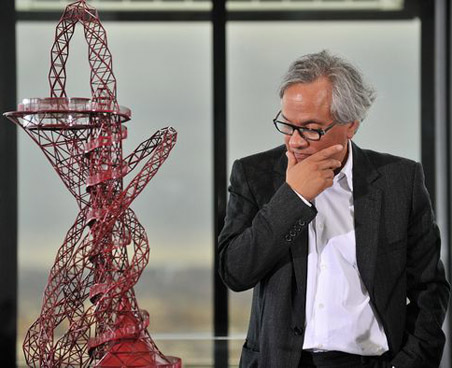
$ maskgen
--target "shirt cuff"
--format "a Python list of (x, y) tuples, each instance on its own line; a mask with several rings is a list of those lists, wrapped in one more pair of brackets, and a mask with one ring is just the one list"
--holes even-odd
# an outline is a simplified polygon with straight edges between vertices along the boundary
[(300, 194), (296, 191), (293, 189), (292, 189), (303, 202), (310, 207), (312, 207), (312, 204), (307, 200)]

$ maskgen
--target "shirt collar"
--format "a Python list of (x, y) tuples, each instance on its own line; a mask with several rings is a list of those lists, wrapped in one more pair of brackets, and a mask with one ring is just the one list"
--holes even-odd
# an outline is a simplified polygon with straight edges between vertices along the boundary
[(348, 156), (345, 164), (339, 173), (335, 178), (335, 182), (340, 180), (345, 176), (347, 183), (348, 186), (350, 191), (353, 192), (353, 160), (353, 153), (351, 141), (350, 139), (348, 142)]

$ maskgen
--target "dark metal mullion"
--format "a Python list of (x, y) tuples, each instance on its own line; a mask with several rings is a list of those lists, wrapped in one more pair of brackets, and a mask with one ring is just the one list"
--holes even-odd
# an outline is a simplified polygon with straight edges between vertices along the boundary
[[(231, 21), (297, 21), (301, 20), (312, 21), (339, 20), (344, 21), (399, 20), (414, 19), (417, 15), (416, 1), (408, 1), (407, 6), (401, 11), (332, 11), (299, 11), (295, 10), (289, 11), (284, 10), (264, 11), (255, 10), (249, 11), (227, 11), (227, 19)], [(151, 10), (137, 11), (121, 11), (101, 10), (99, 13), (103, 21), (207, 21), (211, 19), (211, 12), (199, 10), (193, 11), (155, 11)], [(17, 16), (19, 21), (57, 21), (61, 16), (61, 11), (18, 11)], [(215, 13), (215, 4), (213, 4), (212, 13)], [(219, 0), (219, 7), (223, 1)]]
[(262, 11), (228, 11), (228, 20), (235, 21), (298, 21), (302, 20), (309, 21), (324, 21), (328, 20), (351, 21), (393, 20), (404, 20), (416, 18), (416, 13), (413, 9), (413, 6), (408, 8), (400, 11), (362, 11), (358, 10), (354, 11), (330, 11), (326, 10), (322, 11), (306, 11), (294, 10), (290, 11), (284, 10)]
[[(449, 142), (448, 114), (449, 90), (449, 64), (450, 60), (449, 53), (449, 15), (448, 0), (435, 0), (434, 4), (435, 19), (434, 17), (435, 31), (435, 102), (435, 125), (437, 129), (435, 136), (436, 168), (435, 168), (437, 191), (437, 215), (441, 228), (441, 234), (443, 245), (450, 244), (450, 187), (449, 166), (450, 162), (448, 142)], [(443, 355), (442, 363), (441, 367), (450, 367), (451, 349), (449, 344), (446, 344)], [(450, 247), (445, 246), (441, 257), (445, 260), (446, 272), (449, 278), (450, 270)], [(449, 337), (451, 336), (450, 325), (450, 314), (448, 314), (447, 323), (445, 327), (445, 331)]]
[(16, 367), (16, 346), (17, 332), (16, 328), (17, 312), (17, 156), (16, 127), (2, 116), (2, 112), (16, 110), (16, 61), (15, 38), (15, 0), (1, 0), (0, 5), (0, 49), (2, 53), (0, 59), (0, 167), (2, 171), (0, 183), (0, 303), (0, 339), (2, 367)]
[[(447, 258), (447, 269), (448, 279), (452, 281), (452, 202), (452, 150), (450, 146), (452, 141), (452, 95), (451, 91), (452, 83), (451, 65), (452, 59), (452, 8), (450, 1), (446, 1), (445, 7), (446, 7), (445, 15), (446, 19), (446, 51), (445, 55), (446, 81), (446, 95), (445, 99), (446, 103), (446, 125), (445, 129), (446, 133), (446, 181), (446, 217), (447, 215), (446, 224), (449, 243), (447, 249), (448, 249)], [(452, 308), (448, 308), (448, 332), (447, 341), (452, 341)], [(449, 347), (449, 362), (452, 362), (452, 349)]]
[[(102, 21), (185, 21), (208, 21), (211, 19), (211, 15), (210, 11), (128, 11), (104, 11), (100, 10), (99, 14)], [(62, 15), (61, 11), (17, 11), (17, 17), (18, 21), (58, 21)]]
[(436, 210), (436, 189), (435, 166), (436, 161), (435, 156), (435, 120), (436, 117), (435, 110), (435, 21), (434, 17), (435, 13), (435, 1), (421, 1), (420, 2), (421, 30), (421, 159), (425, 175), (426, 186), (430, 194), (431, 200), (434, 207)]
[(225, 0), (212, 0), (213, 42), (213, 124), (214, 176), (214, 219), (215, 223), (214, 276), (214, 333), (216, 338), (214, 344), (214, 359), (216, 368), (226, 368), (228, 364), (228, 340), (220, 338), (228, 336), (228, 292), (218, 273), (219, 262), (218, 251), (218, 236), (223, 227), (226, 212), (227, 190), (227, 159), (226, 155), (227, 149), (226, 126), (226, 17)]
[[(228, 20), (233, 21), (298, 21), (302, 20), (307, 21), (356, 21), (401, 20), (407, 20), (415, 18), (417, 16), (407, 13), (394, 14), (372, 13), (359, 14), (349, 13), (338, 14), (327, 12), (308, 14), (304, 12), (286, 13), (288, 12), (276, 11), (271, 13), (265, 12), (235, 12), (228, 13)], [(100, 11), (99, 14), (102, 21), (127, 21), (140, 21), (185, 22), (210, 21), (210, 12), (199, 11), (195, 12), (171, 12), (151, 11), (138, 12)], [(53, 12), (19, 11), (17, 14), (17, 21), (58, 21), (61, 16), (61, 12)]]

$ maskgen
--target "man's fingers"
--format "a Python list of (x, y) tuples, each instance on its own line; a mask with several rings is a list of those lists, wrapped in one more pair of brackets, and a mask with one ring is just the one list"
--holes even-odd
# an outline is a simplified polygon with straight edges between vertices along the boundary
[(288, 159), (288, 161), (287, 170), (288, 170), (297, 164), (297, 161), (293, 153), (289, 151), (286, 151), (286, 155)]
[(317, 167), (322, 170), (323, 170), (327, 169), (334, 170), (342, 166), (341, 162), (339, 160), (331, 159), (326, 159), (328, 160), (324, 160), (317, 163)]
[(320, 159), (324, 159), (329, 158), (334, 155), (343, 150), (344, 147), (340, 144), (338, 144), (326, 148), (320, 151), (313, 155), (311, 156), (315, 156)]
[(333, 179), (335, 175), (334, 176), (334, 171), (332, 170), (327, 170), (326, 173), (325, 178), (326, 176), (326, 179), (334, 180)]

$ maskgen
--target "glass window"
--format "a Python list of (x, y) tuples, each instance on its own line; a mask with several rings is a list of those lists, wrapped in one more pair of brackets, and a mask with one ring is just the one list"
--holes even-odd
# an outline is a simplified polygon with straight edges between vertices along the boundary
[(354, 0), (352, 1), (346, 0), (268, 0), (226, 0), (227, 10), (248, 11), (252, 10), (257, 11), (267, 11), (272, 10), (281, 11), (330, 11), (334, 10), (345, 11), (370, 10), (387, 11), (401, 10), (404, 6), (404, 0)]
[[(111, 11), (209, 11), (211, 8), (211, 0), (91, 0), (90, 4), (102, 11), (106, 10)], [(51, 11), (59, 11), (71, 1), (66, 0), (15, 0), (16, 11), (30, 11), (34, 12)]]
[[(275, 130), (272, 121), (280, 107), (278, 88), (281, 78), (292, 61), (302, 55), (327, 49), (348, 59), (360, 68), (377, 90), (377, 99), (367, 118), (362, 124), (354, 140), (360, 146), (410, 158), (419, 161), (421, 156), (420, 123), (420, 20), (402, 21), (344, 22), (325, 21), (321, 22), (230, 22), (227, 27), (228, 105), (228, 164), (230, 169), (235, 159), (272, 148), (283, 143), (283, 137)], [(238, 362), (240, 350), (248, 325), (251, 291), (243, 293), (230, 293), (230, 331), (237, 339), (232, 345), (231, 364)]]
[[(126, 123), (129, 135), (124, 144), (125, 156), (160, 128), (171, 125), (179, 132), (177, 144), (157, 174), (131, 206), (147, 232), (151, 250), (149, 263), (136, 288), (140, 308), (147, 310), (151, 317), (149, 331), (163, 353), (181, 357), (185, 365), (210, 365), (212, 361), (212, 242), (213, 238), (212, 205), (212, 156), (211, 27), (209, 22), (185, 23), (124, 23), (104, 22), (113, 59), (114, 72), (118, 82), (118, 103), (132, 109), (132, 120)], [(23, 131), (19, 131), (19, 288), (18, 345), (21, 345), (27, 329), (39, 314), (43, 289), (54, 258), (77, 214), (76, 204), (38, 148)], [(18, 99), (29, 97), (46, 97), (50, 94), (47, 79), (49, 67), (49, 54), (53, 39), (56, 22), (21, 22), (17, 24), (18, 80)], [(82, 29), (78, 26), (70, 46), (67, 91), (70, 97), (90, 97), (87, 51)], [(23, 364), (23, 353), (19, 346), (18, 363)]]

